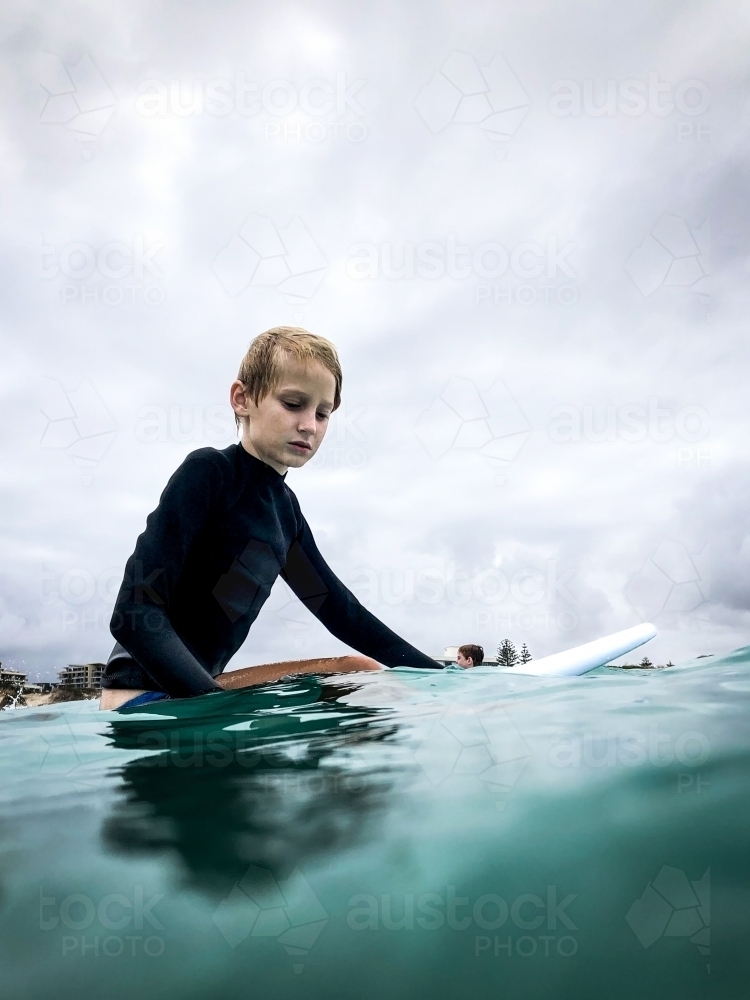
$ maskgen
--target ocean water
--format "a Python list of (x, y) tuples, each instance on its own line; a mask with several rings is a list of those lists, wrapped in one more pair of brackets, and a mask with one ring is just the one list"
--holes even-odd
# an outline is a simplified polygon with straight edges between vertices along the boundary
[(739, 998), (747, 995), (750, 928), (750, 646), (721, 659), (704, 658), (661, 672), (604, 668), (579, 679), (539, 679), (488, 668), (438, 673), (401, 670), (357, 677), (313, 678), (122, 713), (99, 713), (94, 702), (0, 712), (2, 997), (180, 997), (431, 998)]

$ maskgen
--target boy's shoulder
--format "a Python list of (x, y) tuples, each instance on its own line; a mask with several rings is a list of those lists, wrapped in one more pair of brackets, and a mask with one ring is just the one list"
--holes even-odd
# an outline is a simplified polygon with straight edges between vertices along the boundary
[(238, 445), (234, 444), (224, 449), (219, 449), (209, 446), (203, 447), (190, 452), (183, 461), (182, 465), (211, 465), (222, 468), (230, 468), (234, 463)]
[[(186, 476), (193, 480), (218, 480), (223, 488), (230, 487), (230, 492), (234, 492), (233, 487), (240, 492), (246, 480), (241, 470), (247, 466), (241, 459), (241, 445), (233, 444), (223, 449), (219, 449), (209, 446), (196, 449), (187, 455), (175, 473), (182, 478)], [(302, 516), (299, 500), (289, 485), (283, 481), (283, 488), (299, 516)]]
[(236, 445), (230, 445), (227, 449), (217, 449), (209, 446), (197, 449), (189, 453), (175, 471), (174, 476), (183, 480), (187, 477), (192, 480), (218, 480), (223, 484), (231, 477), (236, 461)]

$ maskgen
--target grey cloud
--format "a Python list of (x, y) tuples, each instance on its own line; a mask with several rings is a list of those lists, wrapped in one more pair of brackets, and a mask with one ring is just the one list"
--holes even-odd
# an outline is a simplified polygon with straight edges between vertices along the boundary
[[(713, 547), (710, 617), (662, 609), (655, 656), (672, 660), (747, 643), (747, 571), (745, 499), (747, 254), (746, 29), (725, 3), (627, 9), (610, 2), (572, 6), (474, 3), (439, 8), (378, 3), (361, 11), (337, 2), (319, 11), (265, 3), (198, 12), (167, 2), (86, 7), (70, 0), (53, 8), (18, 2), (9, 7), (2, 42), (6, 60), (0, 124), (6, 209), (0, 249), (3, 264), (2, 491), (0, 659), (50, 675), (69, 660), (102, 659), (111, 647), (106, 621), (117, 576), (173, 468), (195, 447), (230, 444), (226, 392), (250, 337), (275, 323), (299, 321), (336, 342), (344, 362), (346, 404), (356, 423), (330, 432), (321, 462), (290, 477), (324, 553), (347, 584), (365, 569), (377, 583), (376, 613), (427, 652), (478, 638), (488, 649), (507, 635), (543, 655), (639, 620), (626, 589), (667, 538), (696, 553), (703, 538)], [(141, 83), (181, 81), (186, 102), (195, 81), (234, 80), (239, 72), (261, 85), (286, 79), (297, 94), (309, 80), (364, 82), (357, 95), (366, 138), (303, 138), (310, 116), (220, 114), (144, 116), (135, 107)], [(485, 67), (500, 52), (531, 101), (527, 114), (508, 142), (492, 143), (475, 123), (454, 124), (433, 135), (414, 106), (417, 96), (454, 51)], [(310, 301), (292, 305), (271, 285), (228, 294), (211, 267), (251, 213), (282, 229), (299, 215), (330, 265)], [(501, 378), (529, 423), (529, 436), (506, 466), (491, 465), (479, 446), (453, 447), (433, 458), (416, 433), (418, 421), (453, 377), (471, 382), (480, 394)], [(648, 82), (650, 72), (673, 93), (682, 81), (698, 79), (710, 88), (710, 142), (678, 131), (679, 112), (556, 116), (549, 107), (555, 82), (603, 88), (606, 80)], [(681, 218), (691, 231), (711, 218), (711, 301), (654, 277), (655, 290), (644, 295), (625, 266), (665, 213)], [(35, 60), (43, 50), (71, 68), (88, 54), (116, 99), (116, 111), (92, 140), (40, 119), (43, 95)], [(68, 446), (44, 447), (43, 378), (56, 380), (69, 395), (88, 379), (115, 420), (116, 436), (92, 467), (81, 466)], [(235, 663), (340, 650), (317, 624), (295, 614), (279, 586)], [(568, 577), (576, 602), (562, 624), (549, 601), (486, 600), (493, 574), (548, 573), (551, 562)], [(420, 274), (418, 248), (436, 243), (446, 265), (449, 241), (470, 248), (467, 276)], [(117, 242), (136, 260), (140, 240), (154, 267), (113, 278), (120, 255), (80, 278), (85, 255)], [(482, 276), (470, 257), (487, 243), (537, 247), (495, 279)], [(398, 603), (404, 578), (431, 570), (442, 575), (444, 597), (431, 604), (427, 588)], [(346, 268), (357, 243), (375, 247), (378, 276), (356, 280)], [(526, 275), (552, 239), (566, 247), (572, 277), (546, 256), (541, 276)], [(414, 247), (412, 277), (385, 277), (385, 244), (396, 268)], [(556, 440), (553, 424), (559, 406), (574, 413), (567, 440)], [(447, 596), (451, 572), (468, 575), (470, 599)], [(707, 434), (691, 441), (688, 407), (706, 412)], [(266, 123), (302, 123), (302, 140), (272, 134)], [(143, 430), (149, 414), (162, 422), (163, 433)], [(649, 424), (650, 399), (667, 415)], [(562, 285), (574, 288), (569, 304), (556, 300)]]

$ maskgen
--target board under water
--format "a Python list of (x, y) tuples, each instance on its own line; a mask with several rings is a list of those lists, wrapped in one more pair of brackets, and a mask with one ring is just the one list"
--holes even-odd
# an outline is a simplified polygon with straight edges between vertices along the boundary
[(580, 677), (535, 677), (489, 668), (307, 677), (257, 688), (153, 705), (133, 713), (99, 712), (96, 701), (0, 712), (0, 813), (4, 830), (0, 858), (0, 949), (4, 997), (47, 998), (163, 996), (324, 1000), (553, 998), (591, 1000), (728, 998), (745, 993), (744, 959), (750, 927), (750, 861), (747, 850), (750, 770), (750, 648), (658, 671), (600, 668)]

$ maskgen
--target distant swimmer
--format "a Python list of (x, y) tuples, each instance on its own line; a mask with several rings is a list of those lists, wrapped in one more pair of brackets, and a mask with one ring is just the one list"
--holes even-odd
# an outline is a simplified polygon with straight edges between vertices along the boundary
[(484, 652), (483, 647), (475, 644), (466, 644), (459, 647), (457, 653), (457, 666), (464, 668), (468, 668), (482, 665), (484, 657)]
[[(401, 666), (440, 669), (440, 665), (396, 634), (366, 609), (342, 583), (321, 555), (296, 497), (285, 481), (287, 469), (303, 467), (319, 450), (332, 414), (341, 403), (342, 374), (337, 352), (328, 340), (297, 327), (276, 327), (253, 339), (229, 392), (241, 441), (221, 450), (206, 446), (190, 453), (169, 480), (128, 561), (109, 627), (116, 642), (104, 672), (101, 709), (132, 707), (167, 698), (184, 698), (272, 681), (294, 674), (361, 671)], [(333, 635), (361, 654), (276, 663), (223, 673), (229, 661), (240, 648), (279, 576)]]

